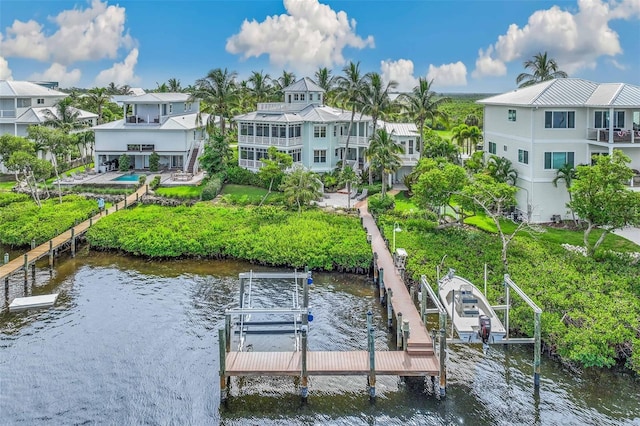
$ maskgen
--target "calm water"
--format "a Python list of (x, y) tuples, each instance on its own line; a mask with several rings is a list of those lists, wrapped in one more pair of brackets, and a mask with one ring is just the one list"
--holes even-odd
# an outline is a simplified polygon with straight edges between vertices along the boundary
[[(640, 425), (640, 382), (631, 378), (606, 372), (574, 374), (543, 358), (540, 393), (532, 391), (531, 347), (493, 348), (484, 356), (480, 347), (456, 347), (449, 350), (447, 398), (440, 400), (432, 394), (431, 383), (417, 382), (400, 383), (397, 377), (378, 377), (376, 404), (368, 402), (365, 377), (311, 377), (309, 403), (301, 406), (296, 386), (291, 378), (233, 379), (230, 403), (225, 407), (219, 404), (218, 352), (217, 331), (224, 323), (223, 310), (237, 306), (238, 273), (257, 267), (235, 262), (188, 261), (155, 263), (105, 254), (84, 252), (74, 259), (61, 260), (51, 281), (47, 269), (37, 271), (36, 282), (43, 284), (26, 290), (31, 294), (62, 292), (56, 307), (47, 311), (0, 315), (0, 423), (28, 425), (53, 424), (190, 424), (194, 425), (377, 424), (414, 425), (471, 424), (547, 424)], [(310, 296), (314, 317), (309, 338), (310, 350), (364, 350), (366, 345), (366, 311), (374, 310), (377, 349), (383, 349), (391, 344), (384, 327), (384, 317), (375, 298), (374, 289), (365, 277), (316, 273)], [(291, 287), (284, 283), (255, 286), (254, 306), (285, 303), (291, 300)], [(248, 338), (254, 349), (292, 350), (294, 341), (288, 336)], [(13, 278), (10, 298), (24, 293), (23, 277)]]

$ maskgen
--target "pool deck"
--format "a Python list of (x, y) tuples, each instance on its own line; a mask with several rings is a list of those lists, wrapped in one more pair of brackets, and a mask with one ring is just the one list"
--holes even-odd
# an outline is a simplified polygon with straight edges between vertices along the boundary
[[(63, 179), (60, 183), (62, 186), (91, 185), (134, 185), (138, 183), (137, 181), (114, 181), (113, 179), (131, 173), (115, 172), (106, 172), (104, 173), (99, 173), (82, 177), (68, 178)], [(166, 186), (173, 186), (196, 185), (200, 183), (204, 178), (203, 171), (195, 175), (189, 180), (183, 180), (177, 181), (172, 179), (173, 173), (169, 171), (160, 173), (156, 173), (145, 171), (134, 171), (133, 173), (137, 175), (147, 175), (146, 184), (155, 176), (161, 176), (161, 185)], [(57, 186), (57, 180), (53, 183)]]

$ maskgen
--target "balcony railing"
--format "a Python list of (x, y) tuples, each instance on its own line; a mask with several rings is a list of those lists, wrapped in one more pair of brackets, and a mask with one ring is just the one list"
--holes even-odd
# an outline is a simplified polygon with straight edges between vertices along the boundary
[(270, 146), (280, 146), (285, 147), (289, 146), (302, 145), (302, 137), (288, 138), (281, 138), (265, 136), (261, 136), (239, 135), (238, 140), (239, 143), (259, 145)]
[(16, 110), (14, 109), (10, 109), (12, 110), (0, 110), (0, 118), (15, 118), (16, 116)]
[(263, 163), (262, 162), (258, 160), (240, 159), (239, 161), (239, 165), (248, 169), (257, 170), (258, 170), (262, 167)]
[[(640, 142), (640, 130), (620, 129), (613, 129), (613, 143), (633, 143)], [(603, 129), (587, 128), (587, 139), (596, 141), (601, 142), (609, 142), (610, 129)]]
[[(349, 139), (349, 145), (352, 146), (365, 146), (365, 147), (369, 146), (369, 137), (361, 136), (351, 136)], [(340, 139), (340, 143), (342, 144), (346, 144), (347, 140), (347, 136), (341, 136)]]
[(160, 124), (160, 117), (158, 116), (129, 116), (127, 117), (126, 118), (126, 123), (129, 124), (137, 124), (156, 125)]
[(420, 155), (417, 153), (415, 154), (400, 154), (400, 159), (403, 166), (413, 166), (417, 165), (417, 164), (420, 159)]
[(278, 102), (279, 103), (257, 103), (257, 112), (296, 112), (301, 110), (308, 105), (305, 103), (298, 103), (294, 104)]

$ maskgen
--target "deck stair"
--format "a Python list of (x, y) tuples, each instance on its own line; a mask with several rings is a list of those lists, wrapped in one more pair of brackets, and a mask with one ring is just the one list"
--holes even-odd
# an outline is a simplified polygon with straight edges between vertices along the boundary
[(189, 163), (186, 170), (187, 173), (194, 173), (194, 168), (197, 157), (199, 151), (199, 147), (194, 147), (191, 152), (190, 157)]

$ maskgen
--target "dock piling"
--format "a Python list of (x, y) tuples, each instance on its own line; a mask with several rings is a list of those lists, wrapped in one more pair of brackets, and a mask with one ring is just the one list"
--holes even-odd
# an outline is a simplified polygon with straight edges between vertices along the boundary
[(72, 226), (71, 231), (71, 243), (70, 241), (71, 247), (71, 256), (75, 258), (76, 246), (75, 230)]
[(401, 349), (402, 347), (403, 333), (402, 334), (403, 319), (403, 315), (400, 311), (397, 315), (396, 322), (396, 349)]
[(386, 301), (387, 307), (388, 329), (390, 330), (392, 329), (393, 317), (393, 309), (391, 301), (393, 294), (392, 288), (387, 290)]
[(385, 295), (384, 274), (384, 268), (379, 268), (378, 278), (380, 301), (381, 304), (384, 304)]
[(301, 396), (303, 401), (306, 401), (308, 397), (308, 381), (307, 358), (307, 330), (304, 326), (301, 331), (302, 333), (302, 353), (301, 362), (302, 366), (301, 377)]
[(50, 240), (49, 243), (49, 264), (50, 274), (52, 274), (53, 273), (54, 259), (53, 240)]
[(402, 323), (402, 332), (403, 336), (402, 341), (402, 346), (403, 350), (407, 351), (407, 346), (410, 334), (410, 327), (409, 320), (405, 319)]
[(25, 253), (24, 256), (24, 295), (27, 296), (28, 294), (28, 265), (29, 267), (28, 258), (28, 254)]
[(376, 395), (376, 390), (375, 392), (376, 385), (375, 362), (375, 347), (374, 330), (372, 320), (373, 313), (370, 311), (368, 311), (367, 316), (368, 340), (369, 362), (369, 369), (368, 384), (369, 396), (371, 400), (375, 399)]
[(220, 373), (220, 401), (223, 403), (227, 401), (228, 395), (227, 383), (226, 370), (226, 346), (227, 346), (225, 334), (225, 330), (219, 328), (219, 346), (220, 368), (219, 375)]

